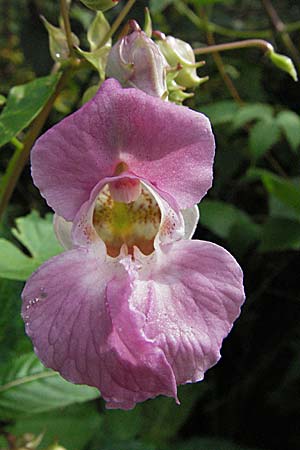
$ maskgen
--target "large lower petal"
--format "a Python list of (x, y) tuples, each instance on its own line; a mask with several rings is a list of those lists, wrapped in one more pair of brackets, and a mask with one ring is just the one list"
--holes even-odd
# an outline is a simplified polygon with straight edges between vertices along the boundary
[(199, 381), (203, 378), (205, 371), (217, 362), (220, 357), (220, 350), (223, 340), (227, 335), (240, 312), (240, 307), (244, 300), (244, 294), (241, 269), (233, 257), (223, 248), (211, 243), (202, 241), (181, 241), (161, 247), (161, 253), (153, 256), (152, 260), (144, 260), (133, 298), (133, 306), (142, 312), (146, 318), (143, 329), (146, 336), (151, 339), (163, 350), (175, 374), (177, 384)]
[(152, 340), (146, 337), (141, 330), (143, 315), (130, 307), (128, 301), (131, 295), (134, 270), (127, 271), (121, 263), (106, 261), (105, 256), (96, 247), (97, 255), (91, 247), (72, 250), (53, 258), (42, 266), (28, 281), (23, 292), (23, 317), (26, 324), (26, 331), (33, 341), (36, 353), (46, 366), (58, 371), (67, 379), (75, 383), (92, 385), (99, 388), (109, 407), (116, 407), (130, 409), (138, 402), (162, 394), (176, 397), (176, 385), (173, 372), (162, 350), (154, 344)]
[(122, 89), (117, 81), (111, 79), (104, 82), (96, 96), (79, 110), (63, 120), (38, 139), (32, 151), (32, 174), (35, 183), (52, 208), (67, 220), (73, 220), (81, 205), (88, 200), (92, 189), (104, 178), (118, 174), (117, 166), (121, 162), (128, 166), (129, 172), (152, 184), (167, 201), (171, 198), (176, 199), (179, 208), (189, 207), (199, 202), (211, 186), (214, 151), (214, 140), (209, 121), (203, 114), (193, 111), (186, 107), (176, 105), (148, 95), (137, 89)]

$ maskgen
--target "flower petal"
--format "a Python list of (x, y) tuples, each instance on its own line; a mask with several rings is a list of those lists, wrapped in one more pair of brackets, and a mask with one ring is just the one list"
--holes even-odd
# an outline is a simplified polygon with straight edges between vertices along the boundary
[(204, 115), (183, 107), (150, 96), (136, 89), (122, 89), (117, 81), (110, 79), (103, 83), (96, 96), (79, 110), (63, 120), (38, 139), (32, 151), (32, 174), (35, 183), (52, 208), (67, 220), (73, 220), (81, 205), (88, 200), (92, 190), (104, 177), (112, 177), (118, 164), (123, 161), (128, 167), (128, 171), (154, 186), (169, 203), (171, 198), (176, 199), (179, 208), (189, 207), (200, 201), (210, 187), (212, 179), (212, 166), (214, 154), (214, 141), (209, 121)]
[(56, 236), (58, 240), (63, 247), (64, 249), (68, 250), (72, 249), (73, 246), (71, 234), (72, 228), (72, 222), (68, 222), (62, 217), (56, 214), (54, 214), (54, 218), (53, 222), (54, 230)]
[(162, 350), (142, 333), (140, 324), (144, 321), (142, 314), (130, 308), (129, 303), (134, 273), (126, 270), (123, 264), (106, 261), (105, 256), (96, 254), (92, 247), (86, 248), (81, 247), (53, 258), (42, 266), (28, 281), (23, 292), (23, 317), (26, 324), (26, 331), (33, 341), (36, 353), (46, 366), (58, 371), (67, 379), (75, 383), (83, 383), (98, 387), (107, 403), (107, 407), (130, 409), (138, 402), (162, 394), (176, 397), (176, 385), (173, 372)]
[(134, 307), (142, 312), (146, 317), (144, 332), (149, 339), (153, 339), (164, 352), (175, 374), (177, 384), (182, 384), (202, 380), (205, 371), (216, 363), (220, 357), (220, 350), (223, 340), (229, 332), (234, 321), (240, 313), (240, 307), (244, 300), (244, 294), (242, 280), (242, 271), (233, 257), (223, 248), (211, 243), (202, 241), (180, 241), (161, 247), (161, 254), (151, 260), (144, 259), (133, 299)]
[(191, 239), (196, 229), (199, 219), (199, 209), (197, 205), (194, 206), (186, 209), (181, 210), (181, 213), (183, 217), (184, 223), (185, 234), (184, 235), (184, 239)]

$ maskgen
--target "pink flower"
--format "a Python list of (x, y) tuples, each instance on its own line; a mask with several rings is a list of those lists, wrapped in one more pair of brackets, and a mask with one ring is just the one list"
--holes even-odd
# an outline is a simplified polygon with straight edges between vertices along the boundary
[(56, 211), (55, 226), (56, 232), (67, 251), (43, 264), (29, 279), (23, 291), (23, 317), (37, 354), (45, 365), (58, 371), (67, 379), (75, 383), (84, 383), (99, 388), (109, 408), (131, 409), (137, 403), (161, 394), (177, 398), (177, 385), (202, 380), (205, 371), (218, 361), (222, 342), (239, 313), (244, 298), (241, 269), (231, 255), (221, 247), (208, 242), (190, 240), (198, 220), (197, 204), (211, 186), (214, 141), (209, 122), (206, 117), (187, 108), (168, 103), (134, 89), (122, 89), (115, 80), (107, 80), (94, 99), (44, 134), (37, 142), (32, 153), (32, 172), (34, 181), (49, 204)]

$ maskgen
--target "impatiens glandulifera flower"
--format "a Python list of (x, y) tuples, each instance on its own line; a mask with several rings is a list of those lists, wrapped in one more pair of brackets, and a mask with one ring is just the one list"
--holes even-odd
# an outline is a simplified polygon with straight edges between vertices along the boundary
[(209, 121), (204, 115), (148, 95), (137, 89), (124, 89), (114, 80), (107, 80), (93, 99), (41, 136), (32, 150), (32, 173), (34, 182), (55, 212), (55, 230), (66, 251), (43, 264), (28, 280), (22, 294), (23, 302), (22, 314), (36, 353), (45, 365), (59, 372), (69, 381), (98, 387), (109, 408), (131, 409), (137, 403), (161, 394), (177, 398), (177, 385), (202, 380), (205, 371), (219, 360), (221, 343), (239, 314), (244, 297), (241, 269), (232, 256), (223, 248), (208, 242), (190, 240), (198, 220), (197, 204), (211, 186), (214, 151), (214, 140)]
[(108, 57), (106, 72), (107, 76), (115, 78), (125, 87), (135, 87), (145, 92), (150, 95), (162, 98), (167, 98), (166, 72), (167, 62), (157, 46), (140, 28), (136, 22), (131, 21), (131, 30), (129, 34), (121, 38), (117, 42), (112, 48)]

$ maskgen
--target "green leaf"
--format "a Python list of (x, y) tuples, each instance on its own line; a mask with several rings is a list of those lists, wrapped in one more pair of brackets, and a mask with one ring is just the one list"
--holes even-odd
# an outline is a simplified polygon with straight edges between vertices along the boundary
[(26, 255), (16, 246), (6, 239), (0, 239), (0, 250), (1, 254), (0, 265), (0, 277), (16, 280), (26, 280), (31, 274), (35, 270), (45, 261), (58, 254), (63, 250), (61, 246), (58, 242), (55, 236), (53, 226), (53, 214), (48, 214), (42, 219), (36, 211), (32, 211), (29, 215), (16, 219), (16, 228), (12, 230), (13, 235), (17, 238), (22, 245), (27, 249), (31, 256)]
[(286, 205), (291, 208), (299, 214), (300, 214), (300, 185), (299, 181), (296, 186), (292, 181), (278, 176), (266, 170), (260, 169), (249, 169), (247, 176), (251, 179), (260, 178), (268, 192), (273, 195), (279, 200)]
[(253, 229), (253, 238), (257, 238), (257, 234), (254, 230), (258, 230), (258, 227), (245, 212), (241, 211), (233, 205), (221, 201), (213, 200), (206, 200), (208, 199), (202, 201), (199, 206), (200, 212), (200, 224), (207, 228), (215, 234), (223, 239), (228, 239), (230, 235), (232, 228), (238, 224), (248, 224), (249, 228)]
[(223, 101), (217, 102), (213, 104), (201, 106), (200, 111), (209, 117), (213, 125), (218, 125), (227, 123), (232, 121), (236, 114), (239, 108), (237, 104), (234, 101), (227, 100)]
[(249, 144), (251, 155), (256, 159), (261, 157), (279, 140), (281, 135), (279, 126), (276, 121), (272, 119), (268, 121), (259, 121), (252, 127), (250, 131)]
[(9, 280), (0, 279), (0, 294), (1, 304), (0, 327), (1, 332), (0, 335), (0, 346), (1, 362), (3, 363), (11, 358), (31, 350), (32, 345), (28, 337), (24, 333), (24, 323), (20, 315), (21, 301), (21, 291), (23, 287), (23, 283)]
[(300, 118), (297, 114), (292, 111), (282, 111), (277, 115), (276, 120), (278, 124), (282, 129), (292, 149), (296, 151), (300, 144)]
[(59, 442), (59, 444), (69, 450), (73, 449), (80, 450), (84, 448), (89, 442), (95, 433), (100, 433), (102, 422), (101, 416), (97, 410), (96, 405), (92, 403), (84, 403), (82, 404), (77, 404), (52, 411), (23, 417), (12, 426), (7, 427), (6, 430), (15, 436), (21, 436), (28, 432), (38, 436), (42, 431), (44, 435), (41, 444), (41, 448), (44, 449), (55, 442)]
[(238, 110), (238, 114), (235, 115), (233, 125), (235, 129), (240, 128), (245, 125), (245, 124), (254, 120), (263, 120), (270, 121), (273, 116), (273, 109), (270, 105), (262, 103), (254, 103), (247, 105), (243, 106)]
[(33, 80), (33, 81), (26, 84), (14, 87), (11, 90), (8, 97), (7, 102), (0, 116), (0, 146), (2, 146), (8, 142), (31, 123), (41, 110), (53, 92), (60, 76), (59, 74), (55, 74)]
[(262, 241), (259, 250), (262, 252), (276, 251), (291, 250), (300, 250), (300, 222), (295, 220), (291, 220), (286, 218), (269, 218), (266, 223), (262, 227)]
[(150, 0), (149, 6), (152, 13), (159, 13), (163, 11), (166, 7), (175, 2), (175, 0)]
[(86, 386), (81, 386), (72, 384), (63, 379), (58, 373), (44, 367), (34, 354), (30, 353), (13, 360), (6, 364), (0, 367), (0, 416), (4, 419), (12, 419), (29, 414), (35, 414), (48, 411), (76, 403), (84, 402), (99, 397), (99, 390)]
[(36, 261), (22, 253), (22, 251), (9, 241), (5, 239), (0, 239), (0, 252), (1, 256), (0, 261), (0, 277), (13, 280), (26, 280), (31, 274), (35, 270), (36, 270), (40, 263)]
[(41, 263), (62, 251), (62, 246), (58, 243), (53, 230), (53, 214), (49, 213), (43, 218), (39, 216), (38, 212), (33, 210), (31, 213), (24, 217), (16, 218), (16, 228), (11, 230), (13, 234), (28, 250), (34, 259), (38, 259)]

